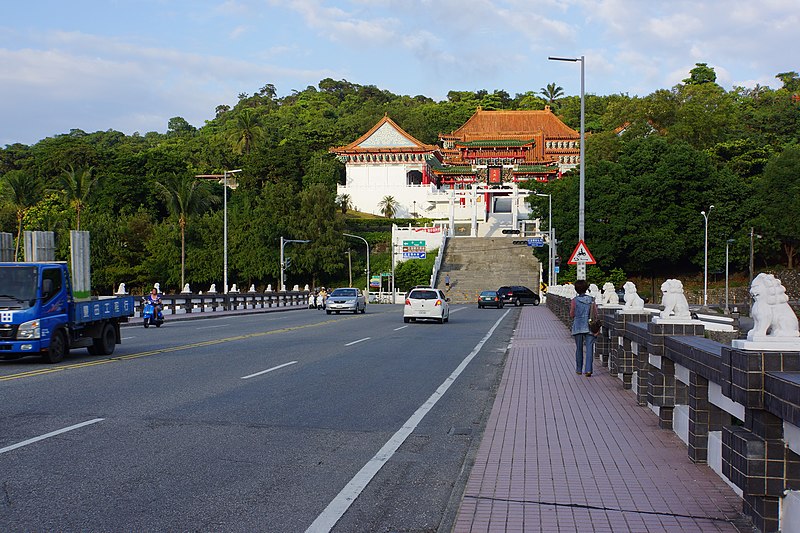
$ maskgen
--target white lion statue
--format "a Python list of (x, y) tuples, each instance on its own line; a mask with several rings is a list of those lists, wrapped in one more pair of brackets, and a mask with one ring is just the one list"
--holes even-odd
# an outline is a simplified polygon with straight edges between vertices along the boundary
[(602, 294), (599, 288), (596, 284), (592, 283), (589, 287), (587, 294), (595, 300), (595, 303), (599, 304), (602, 303), (601, 298), (602, 298)]
[(760, 273), (753, 281), (749, 291), (754, 301), (751, 312), (754, 323), (753, 327), (748, 333), (747, 339), (752, 341), (764, 336), (777, 337), (796, 337), (800, 336), (798, 329), (798, 318), (788, 303), (788, 297), (780, 280), (776, 278), (772, 274)]
[(633, 310), (640, 310), (644, 309), (644, 300), (638, 295), (636, 286), (633, 282), (628, 281), (623, 285), (624, 293), (624, 301), (625, 299), (624, 309)]
[(602, 294), (602, 304), (607, 305), (619, 305), (619, 298), (615, 290), (613, 283), (607, 282), (603, 285)]
[(681, 281), (677, 279), (668, 279), (661, 285), (662, 297), (662, 304), (665, 309), (658, 315), (662, 318), (670, 317), (674, 318), (687, 319), (691, 319), (691, 314), (687, 300), (684, 294), (683, 286)]
[(127, 295), (126, 284), (124, 283), (120, 283), (115, 294), (118, 295)]
[(209, 294), (216, 294), (217, 292), (216, 285), (213, 283), (212, 283), (208, 291)]
[(191, 293), (190, 285), (187, 283), (186, 283), (183, 288), (181, 292), (182, 294), (186, 294)]

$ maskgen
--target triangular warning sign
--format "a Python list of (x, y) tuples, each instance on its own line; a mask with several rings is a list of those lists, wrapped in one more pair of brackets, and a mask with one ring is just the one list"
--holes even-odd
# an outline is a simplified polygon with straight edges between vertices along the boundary
[(596, 264), (595, 260), (584, 241), (581, 239), (572, 253), (569, 259), (568, 264), (576, 264), (580, 262), (587, 264)]

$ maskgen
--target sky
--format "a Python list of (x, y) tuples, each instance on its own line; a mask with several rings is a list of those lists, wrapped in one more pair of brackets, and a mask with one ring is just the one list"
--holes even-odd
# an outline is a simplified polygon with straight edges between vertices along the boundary
[(378, 87), (399, 95), (424, 95), (441, 102), (449, 91), (504, 90), (512, 96), (556, 83), (569, 95), (580, 94), (580, 63), (549, 61), (548, 56), (584, 57), (586, 94), (644, 96), (681, 82), (697, 62), (714, 67), (721, 87), (782, 86), (775, 74), (800, 70), (797, 41), (800, 24), (800, 0), (446, 0), (5, 0), (0, 21), (0, 145), (29, 144), (76, 129), (88, 132), (115, 130), (128, 134), (166, 131), (169, 118), (180, 116), (197, 128), (214, 118), (217, 105), (235, 105), (240, 93), (253, 94), (268, 83), (274, 85), (280, 98), (329, 78)]

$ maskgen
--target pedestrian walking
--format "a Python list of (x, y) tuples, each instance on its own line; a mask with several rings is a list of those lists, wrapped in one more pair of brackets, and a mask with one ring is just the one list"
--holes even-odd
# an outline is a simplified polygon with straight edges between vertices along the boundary
[(570, 316), (573, 320), (571, 331), (576, 343), (576, 374), (581, 374), (585, 372), (585, 377), (591, 377), (593, 368), (593, 349), (597, 334), (590, 331), (589, 322), (597, 317), (597, 308), (594, 298), (586, 294), (589, 284), (584, 280), (577, 280), (574, 285), (577, 296), (572, 299), (570, 305)]
[(445, 277), (445, 284), (447, 289), (451, 288), (450, 287), (450, 277), (448, 272)]

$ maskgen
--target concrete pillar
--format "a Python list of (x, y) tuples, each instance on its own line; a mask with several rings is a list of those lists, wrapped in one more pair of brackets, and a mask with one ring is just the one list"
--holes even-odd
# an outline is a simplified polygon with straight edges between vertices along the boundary
[(54, 233), (50, 231), (24, 231), (24, 257), (26, 262), (38, 262), (55, 261)]
[(71, 274), (73, 294), (76, 299), (90, 298), (91, 294), (90, 249), (89, 231), (82, 231), (70, 230), (71, 256)]
[(17, 260), (14, 256), (14, 241), (12, 233), (0, 232), (0, 262), (11, 262)]

